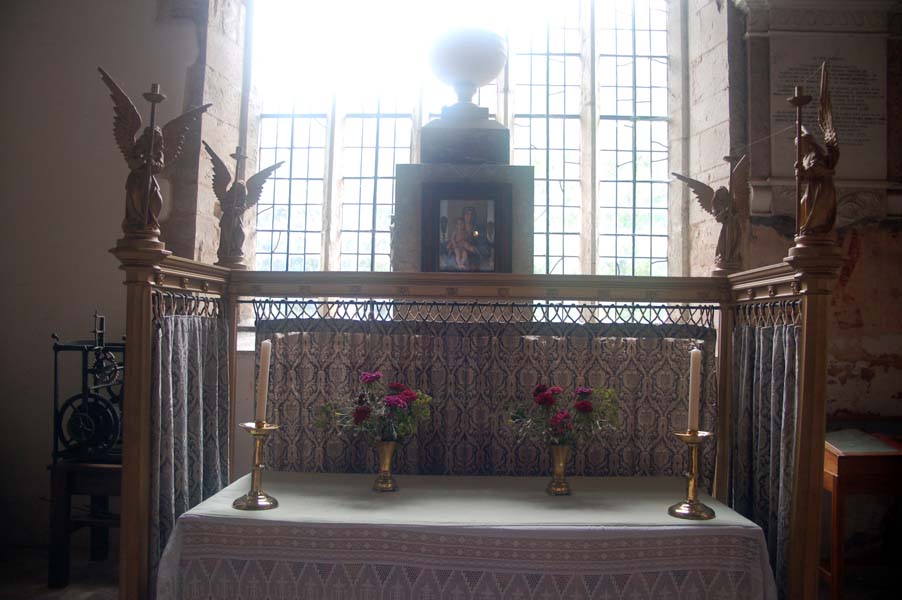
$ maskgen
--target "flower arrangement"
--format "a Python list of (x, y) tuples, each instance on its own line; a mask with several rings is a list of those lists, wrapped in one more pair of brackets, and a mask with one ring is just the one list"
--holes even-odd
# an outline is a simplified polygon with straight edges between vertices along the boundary
[(520, 440), (527, 438), (552, 446), (568, 446), (585, 441), (605, 430), (613, 429), (617, 422), (618, 412), (616, 391), (610, 388), (597, 388), (577, 387), (572, 396), (572, 402), (567, 406), (561, 397), (565, 392), (562, 387), (539, 384), (532, 391), (532, 401), (525, 405), (521, 402), (514, 406), (510, 412), (510, 422)]
[(346, 401), (326, 406), (325, 421), (335, 423), (340, 430), (349, 431), (366, 436), (371, 443), (382, 442), (397, 442), (416, 432), (418, 421), (428, 418), (431, 413), (431, 397), (420, 390), (412, 390), (402, 383), (394, 382), (383, 385), (381, 372), (362, 372), (360, 376), (362, 387), (359, 393)]

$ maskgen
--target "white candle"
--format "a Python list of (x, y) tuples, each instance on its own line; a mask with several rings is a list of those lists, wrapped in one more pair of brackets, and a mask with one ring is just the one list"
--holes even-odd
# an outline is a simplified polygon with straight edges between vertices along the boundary
[(701, 379), (700, 373), (702, 352), (698, 349), (692, 349), (690, 352), (690, 370), (689, 393), (688, 418), (688, 429), (694, 431), (699, 430), (699, 406)]
[(261, 344), (260, 368), (257, 389), (255, 421), (265, 421), (266, 413), (266, 404), (268, 392), (268, 385), (270, 364), (271, 348), (272, 344), (270, 340), (264, 340)]

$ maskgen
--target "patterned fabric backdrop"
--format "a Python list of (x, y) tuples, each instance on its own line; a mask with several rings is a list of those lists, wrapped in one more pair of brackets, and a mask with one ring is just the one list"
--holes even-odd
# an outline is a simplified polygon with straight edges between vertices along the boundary
[[(520, 322), (430, 322), (422, 319), (400, 320), (372, 320), (321, 318), (257, 320), (258, 341), (273, 339), (268, 418), (282, 426), (268, 445), (269, 464), (278, 471), (372, 472), (376, 469), (375, 455), (365, 441), (321, 431), (315, 424), (316, 413), (326, 400), (349, 396), (359, 390), (359, 372), (381, 370), (388, 381), (400, 381), (434, 395), (433, 419), (398, 449), (394, 470), (400, 473), (490, 475), (545, 475), (551, 469), (548, 450), (529, 441), (518, 446), (506, 424), (505, 403), (512, 398), (531, 401), (531, 390), (538, 381), (572, 390), (581, 385), (614, 387), (618, 391), (621, 413), (618, 429), (572, 453), (568, 472), (575, 475), (681, 475), (687, 467), (687, 449), (671, 433), (686, 427), (690, 348), (697, 345), (703, 352), (702, 426), (713, 431), (716, 424), (715, 329), (696, 325)], [(703, 482), (707, 485), (713, 476), (715, 445), (705, 446)]]
[(791, 508), (794, 443), (797, 397), (796, 375), (799, 367), (798, 342), (801, 327), (791, 324), (759, 325), (743, 324), (733, 330), (733, 391), (732, 395), (733, 439), (731, 467), (731, 492), (733, 508), (762, 527), (767, 541), (769, 554), (781, 597), (785, 597), (787, 578), (789, 523)]
[(228, 325), (225, 319), (202, 316), (166, 315), (154, 321), (157, 328), (152, 350), (151, 430), (152, 434), (151, 529), (151, 559), (154, 567), (180, 515), (228, 484), (229, 389), (228, 384)]

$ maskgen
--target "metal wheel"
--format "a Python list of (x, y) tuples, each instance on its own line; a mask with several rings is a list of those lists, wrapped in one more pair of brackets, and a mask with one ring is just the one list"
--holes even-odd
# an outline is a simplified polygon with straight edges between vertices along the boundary
[(79, 394), (66, 400), (60, 408), (60, 443), (65, 452), (85, 457), (97, 457), (105, 454), (119, 441), (121, 422), (119, 412), (111, 401), (96, 394), (91, 393), (86, 396)]

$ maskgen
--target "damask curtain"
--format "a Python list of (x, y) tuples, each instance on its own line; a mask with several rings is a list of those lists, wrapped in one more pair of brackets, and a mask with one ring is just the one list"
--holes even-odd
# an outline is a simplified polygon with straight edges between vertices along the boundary
[(228, 484), (229, 389), (228, 384), (228, 323), (218, 316), (176, 315), (159, 316), (155, 321), (155, 333), (152, 353), (151, 429), (152, 433), (151, 532), (151, 559), (154, 569), (179, 516)]
[[(540, 382), (572, 390), (578, 386), (608, 386), (617, 389), (621, 411), (618, 429), (572, 453), (568, 472), (577, 475), (681, 475), (687, 467), (687, 449), (671, 433), (686, 428), (690, 348), (699, 346), (704, 352), (703, 370), (702, 425), (713, 430), (716, 421), (714, 357), (715, 331), (712, 326), (672, 323), (599, 323), (530, 321), (488, 322), (463, 311), (460, 323), (446, 317), (375, 319), (305, 317), (257, 321), (258, 343), (266, 338), (273, 341), (268, 418), (281, 426), (267, 446), (268, 460), (275, 470), (345, 472), (372, 472), (376, 466), (374, 454), (364, 440), (338, 436), (317, 428), (316, 416), (326, 400), (348, 397), (359, 389), (359, 372), (381, 370), (388, 381), (401, 381), (434, 396), (433, 418), (398, 449), (395, 470), (400, 473), (475, 475), (539, 475), (549, 473), (548, 449), (529, 442), (517, 444), (507, 425), (505, 406), (511, 399), (530, 401), (532, 388)], [(705, 446), (703, 482), (711, 482), (714, 465), (714, 444)]]
[(744, 315), (740, 315), (740, 325), (733, 330), (733, 389), (732, 393), (733, 441), (731, 457), (731, 499), (734, 509), (761, 526), (768, 544), (768, 550), (781, 596), (785, 598), (792, 488), (794, 437), (798, 388), (795, 380), (799, 366), (798, 346), (800, 327), (791, 323), (763, 324), (741, 323)]

